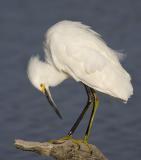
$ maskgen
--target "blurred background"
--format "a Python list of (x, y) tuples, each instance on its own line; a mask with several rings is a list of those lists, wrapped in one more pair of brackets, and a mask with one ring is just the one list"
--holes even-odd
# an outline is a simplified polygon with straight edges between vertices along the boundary
[[(43, 45), (44, 34), (49, 27), (59, 21), (65, 19), (79, 21), (91, 26), (96, 31), (100, 33), (105, 41), (114, 49), (123, 51), (128, 57), (122, 63), (131, 75), (134, 88), (134, 94), (127, 104), (125, 104), (109, 96), (98, 93), (100, 100), (100, 106), (97, 112), (92, 132), (90, 139), (90, 143), (95, 143), (110, 160), (125, 160), (140, 159), (141, 155), (141, 109), (140, 105), (141, 75), (141, 15), (141, 1), (137, 0), (120, 0), (116, 1), (110, 0), (107, 1), (103, 0), (26, 0), (22, 1), (16, 0), (0, 0), (0, 87), (0, 159), (6, 160), (7, 159), (14, 160), (18, 159), (23, 160), (41, 160), (46, 159), (50, 160), (51, 158), (41, 157), (35, 154), (18, 150), (14, 147), (14, 139), (19, 138), (27, 140), (44, 141), (61, 137), (65, 135), (69, 130), (81, 111), (86, 101), (86, 95), (84, 89), (81, 84), (77, 83), (72, 80), (67, 80), (57, 87), (52, 89), (52, 94), (62, 113), (64, 118), (60, 121), (53, 111), (43, 95), (32, 86), (27, 77), (27, 66), (29, 58), (33, 55), (39, 54), (43, 57)], [(88, 121), (89, 114), (88, 112), (75, 134), (75, 137), (83, 137)]]

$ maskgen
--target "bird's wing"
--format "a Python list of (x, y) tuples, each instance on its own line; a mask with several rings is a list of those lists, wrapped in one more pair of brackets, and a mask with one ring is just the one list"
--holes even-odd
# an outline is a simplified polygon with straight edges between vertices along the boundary
[(100, 52), (90, 47), (90, 48), (85, 45), (81, 46), (78, 45), (72, 48), (70, 44), (67, 49), (67, 47), (66, 46), (66, 51), (67, 57), (63, 58), (63, 63), (65, 66), (64, 71), (71, 75), (75, 80), (80, 81), (93, 88), (101, 92), (114, 96), (114, 97), (118, 97), (125, 100), (126, 102), (128, 98), (129, 98), (133, 91), (130, 81), (130, 77), (128, 73), (123, 69), (118, 60), (116, 61), (105, 56)]
[[(44, 45), (51, 53), (55, 52), (54, 55), (58, 55), (62, 57), (65, 55), (62, 55), (67, 53), (67, 54), (75, 59), (82, 61), (88, 60), (91, 65), (92, 59), (92, 57), (97, 58), (101, 60), (102, 56), (108, 59), (112, 62), (117, 64), (119, 59), (120, 60), (124, 58), (123, 54), (115, 51), (108, 47), (104, 41), (101, 37), (102, 36), (90, 28), (92, 27), (82, 24), (81, 22), (63, 21), (54, 25), (54, 26), (50, 28), (45, 37), (46, 37)], [(53, 56), (51, 54), (51, 56), (45, 51), (46, 52), (47, 60), (52, 60), (49, 58)], [(103, 67), (103, 63), (101, 61), (101, 64), (98, 64), (98, 69), (102, 65)], [(99, 62), (100, 61), (96, 62), (99, 63)]]
[[(53, 34), (50, 41), (48, 41), (51, 53), (52, 53), (51, 56), (57, 67), (57, 68), (65, 70), (64, 71), (69, 68), (69, 73), (71, 70), (74, 74), (77, 70), (86, 74), (91, 74), (98, 71), (102, 70), (105, 66), (110, 64), (119, 66), (120, 65), (119, 60), (121, 59), (122, 55), (121, 53), (115, 51), (108, 47), (104, 41), (101, 38), (99, 34), (92, 30), (91, 30), (89, 26), (86, 26), (79, 23), (78, 25), (78, 22), (76, 27), (76, 24), (74, 28), (74, 26), (67, 30), (62, 30)], [(64, 33), (63, 35), (62, 37), (62, 33)]]
[(80, 70), (81, 68), (86, 74), (90, 74), (95, 72), (104, 68), (105, 64), (106, 66), (108, 62), (108, 59), (96, 50), (90, 47), (87, 47), (83, 45), (76, 45), (72, 47), (70, 46), (69, 45), (66, 49), (66, 52), (69, 58), (68, 61), (71, 59), (71, 63), (67, 62), (67, 65), (71, 68), (73, 69), (73, 65), (70, 64), (73, 62), (74, 62), (77, 68), (78, 66)]
[(110, 64), (119, 66), (120, 65), (118, 56), (117, 52), (108, 47), (100, 38), (98, 35), (92, 36), (88, 34), (87, 36), (85, 35), (86, 36), (80, 35), (82, 36), (75, 39), (77, 40), (71, 41), (64, 41), (64, 54), (62, 54), (62, 60), (64, 57), (64, 61), (63, 64), (65, 64), (66, 62), (67, 67), (75, 72), (77, 69), (83, 71), (83, 73), (87, 74), (91, 74), (95, 72), (100, 71), (106, 66)]
[[(62, 24), (58, 24), (58, 29), (55, 25), (48, 33), (48, 40), (47, 44), (52, 62), (58, 70), (63, 71), (74, 78), (75, 80), (80, 81), (93, 88), (97, 90), (119, 98), (127, 100), (129, 96), (132, 92), (132, 88), (130, 82), (130, 76), (121, 66), (119, 61), (122, 56), (117, 52), (108, 47), (104, 41), (101, 38), (99, 34), (91, 30), (90, 27), (84, 25), (80, 23), (73, 23), (67, 22)], [(122, 91), (123, 93), (119, 95)]]

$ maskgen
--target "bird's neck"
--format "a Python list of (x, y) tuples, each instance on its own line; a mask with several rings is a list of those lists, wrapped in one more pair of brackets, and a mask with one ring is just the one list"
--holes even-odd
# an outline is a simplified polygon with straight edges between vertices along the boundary
[(56, 69), (54, 65), (48, 64), (46, 64), (45, 79), (47, 80), (48, 86), (55, 86), (59, 84), (64, 81), (64, 80), (68, 78), (68, 75), (63, 72), (60, 71)]

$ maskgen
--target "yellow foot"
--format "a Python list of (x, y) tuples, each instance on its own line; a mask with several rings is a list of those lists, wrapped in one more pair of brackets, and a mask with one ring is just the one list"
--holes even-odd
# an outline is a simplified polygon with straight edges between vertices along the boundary
[(84, 137), (84, 140), (83, 140), (85, 144), (88, 144), (88, 136), (86, 134)]
[(73, 138), (72, 135), (69, 135), (65, 136), (59, 139), (62, 140), (69, 140)]
[(83, 139), (73, 139), (73, 137), (71, 136), (68, 136), (68, 135), (61, 138), (56, 140), (52, 140), (48, 141), (49, 143), (56, 144), (61, 144), (65, 142), (66, 140), (70, 140), (75, 144), (78, 146), (78, 151), (82, 145), (82, 144), (86, 144), (84, 145), (87, 146), (89, 154), (90, 153), (92, 153), (92, 149), (90, 145), (89, 145), (87, 140), (85, 138)]
[(58, 144), (64, 143), (65, 140), (69, 140), (72, 139), (72, 136), (66, 135), (68, 136), (61, 137), (61, 138), (56, 140), (52, 140), (48, 141), (49, 143)]
[(92, 150), (94, 150), (90, 147), (92, 146), (88, 144), (88, 142), (83, 139), (71, 139), (71, 141), (76, 144), (77, 144), (78, 148), (78, 150), (81, 148), (82, 144), (86, 144), (84, 145), (88, 148), (88, 152), (92, 154)]
[(88, 144), (88, 137), (89, 136), (85, 135), (83, 141), (85, 145), (86, 143), (86, 145), (88, 148), (90, 153), (92, 154), (92, 150), (93, 150), (91, 146), (91, 145)]

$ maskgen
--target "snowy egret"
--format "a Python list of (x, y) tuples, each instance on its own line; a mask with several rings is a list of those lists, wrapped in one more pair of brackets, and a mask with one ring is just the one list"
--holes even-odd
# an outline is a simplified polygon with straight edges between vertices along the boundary
[(121, 65), (119, 60), (122, 58), (122, 54), (109, 48), (99, 34), (97, 33), (88, 26), (78, 22), (69, 21), (65, 20), (57, 23), (50, 28), (45, 35), (44, 47), (45, 53), (45, 61), (41, 61), (38, 56), (32, 57), (29, 62), (28, 69), (28, 76), (32, 84), (44, 94), (48, 99), (51, 105), (54, 109), (58, 116), (61, 118), (61, 115), (54, 102), (48, 87), (53, 87), (59, 84), (67, 78), (71, 77), (75, 80), (83, 83), (85, 87), (88, 97), (87, 103), (82, 112), (68, 134), (68, 136), (72, 136), (72, 135), (76, 129), (90, 105), (92, 105), (92, 111), (87, 129), (85, 135), (84, 140), (87, 141), (89, 136), (93, 121), (95, 113), (99, 102), (95, 90), (99, 91), (127, 102), (128, 98), (133, 94), (133, 88), (131, 82), (131, 77)]

